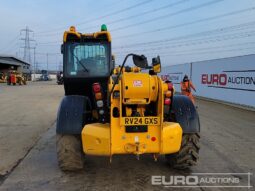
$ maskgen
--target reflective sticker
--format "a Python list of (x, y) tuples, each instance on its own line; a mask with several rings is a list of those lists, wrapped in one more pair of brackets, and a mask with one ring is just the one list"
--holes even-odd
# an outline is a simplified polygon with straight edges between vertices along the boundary
[(140, 137), (136, 136), (134, 138), (135, 143), (138, 143), (139, 142), (139, 138)]
[(134, 80), (133, 83), (133, 87), (142, 87), (143, 85), (141, 80)]

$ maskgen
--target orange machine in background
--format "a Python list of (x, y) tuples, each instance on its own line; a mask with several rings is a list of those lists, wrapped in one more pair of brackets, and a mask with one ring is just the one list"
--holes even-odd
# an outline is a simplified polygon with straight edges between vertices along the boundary
[(6, 80), (5, 80), (8, 86), (9, 85), (14, 85), (18, 84), (21, 85), (25, 85), (27, 84), (26, 80), (27, 82), (27, 78), (20, 73), (16, 71), (12, 71), (10, 70), (7, 74)]
[(194, 105), (195, 101), (191, 90), (192, 88), (195, 92), (196, 90), (193, 84), (189, 79), (187, 75), (185, 75), (182, 82), (181, 83), (181, 91), (182, 95), (185, 95), (188, 96), (192, 101)]
[(11, 82), (11, 84), (16, 85), (17, 81), (16, 77), (16, 73), (14, 72), (12, 72), (10, 76)]

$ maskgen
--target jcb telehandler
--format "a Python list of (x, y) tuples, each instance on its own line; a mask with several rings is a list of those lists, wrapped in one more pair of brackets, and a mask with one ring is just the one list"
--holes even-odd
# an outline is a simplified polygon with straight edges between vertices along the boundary
[[(165, 155), (166, 160), (175, 168), (186, 168), (194, 165), (198, 162), (200, 124), (197, 112), (193, 104), (188, 97), (174, 94), (173, 84), (168, 81), (162, 81), (157, 75), (161, 69), (160, 57), (152, 58), (152, 65), (148, 65), (146, 57), (142, 55), (128, 54), (125, 58), (121, 66), (114, 68), (114, 64), (111, 51), (111, 37), (105, 25), (102, 25), (101, 31), (90, 34), (81, 34), (72, 26), (69, 30), (64, 32), (63, 44), (60, 49), (63, 55), (63, 69), (65, 96), (60, 105), (57, 118), (57, 134), (56, 138), (57, 154), (59, 165), (62, 170), (75, 170), (83, 168), (85, 155), (109, 156), (110, 162), (113, 155), (122, 154), (135, 154), (138, 158), (141, 154), (150, 153), (155, 159), (160, 155)], [(134, 67), (125, 66), (128, 57), (133, 57)]]

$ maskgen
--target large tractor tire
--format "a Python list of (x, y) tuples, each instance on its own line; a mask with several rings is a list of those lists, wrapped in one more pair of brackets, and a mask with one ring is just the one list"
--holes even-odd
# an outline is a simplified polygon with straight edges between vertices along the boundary
[(75, 171), (83, 169), (84, 163), (82, 149), (81, 143), (81, 139), (75, 135), (65, 135), (57, 134), (56, 137), (56, 143), (57, 153), (58, 163), (61, 170), (66, 171)]
[(183, 134), (182, 140), (181, 147), (178, 153), (170, 154), (165, 155), (165, 157), (170, 166), (176, 169), (185, 169), (195, 165), (198, 161), (199, 157), (199, 151), (200, 147), (199, 144), (199, 140), (200, 138), (199, 133), (195, 133), (191, 134)]

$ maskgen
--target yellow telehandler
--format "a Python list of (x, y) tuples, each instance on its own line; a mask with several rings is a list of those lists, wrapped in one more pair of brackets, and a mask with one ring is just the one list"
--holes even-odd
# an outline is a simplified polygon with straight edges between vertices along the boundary
[[(67, 31), (65, 31), (61, 51), (63, 55), (63, 76), (65, 95), (59, 107), (57, 119), (56, 137), (57, 155), (60, 169), (68, 171), (82, 169), (84, 164), (84, 159), (85, 155), (108, 156), (111, 162), (113, 155), (122, 154), (133, 154), (138, 157), (146, 153), (152, 154), (153, 158), (157, 159), (158, 155), (165, 155), (166, 159), (172, 167), (182, 169), (195, 165), (198, 161), (200, 124), (196, 109), (188, 97), (180, 95), (174, 95), (174, 88), (172, 83), (168, 81), (162, 81), (158, 74), (161, 70), (161, 64), (159, 56), (152, 59), (152, 63), (148, 64), (147, 59), (144, 55), (128, 54), (121, 65), (115, 68), (112, 56), (111, 47), (111, 36), (107, 29), (106, 25), (101, 25), (101, 31), (90, 34), (84, 34), (77, 32), (73, 26)], [(134, 66), (132, 67), (124, 65), (130, 56), (133, 60)]]

